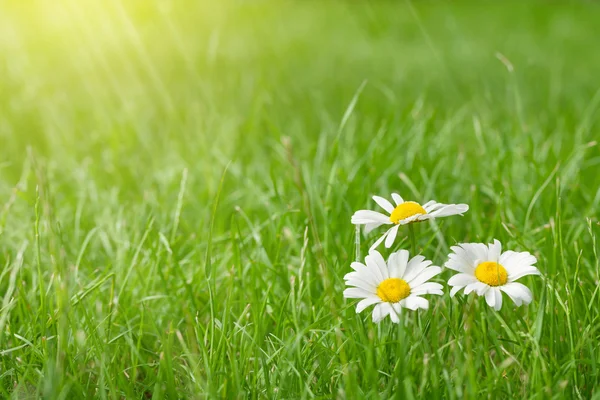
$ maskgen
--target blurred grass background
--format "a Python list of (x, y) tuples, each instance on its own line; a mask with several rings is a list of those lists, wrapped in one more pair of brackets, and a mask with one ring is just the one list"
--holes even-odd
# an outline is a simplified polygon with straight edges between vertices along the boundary
[[(60, 1), (5, 1), (0, 4), (0, 246), (2, 307), (0, 313), (0, 376), (3, 396), (43, 396), (47, 398), (201, 398), (208, 397), (297, 398), (432, 397), (437, 398), (598, 397), (599, 359), (597, 212), (600, 201), (598, 110), (600, 99), (600, 52), (596, 51), (600, 10), (596, 2), (421, 2), (247, 1)], [(499, 239), (513, 248), (535, 252), (546, 279), (527, 281), (536, 295), (533, 305), (515, 310), (507, 303), (498, 315), (478, 301), (439, 299), (427, 313), (407, 315), (406, 326), (372, 325), (367, 315), (354, 316), (352, 304), (342, 299), (343, 277), (354, 257), (354, 228), (348, 223), (353, 210), (373, 206), (368, 197), (394, 191), (418, 201), (467, 202), (472, 210), (463, 218), (445, 222), (431, 246), (427, 226), (419, 227), (424, 254), (440, 265), (454, 242)], [(362, 245), (363, 254), (374, 239), (370, 235)]]

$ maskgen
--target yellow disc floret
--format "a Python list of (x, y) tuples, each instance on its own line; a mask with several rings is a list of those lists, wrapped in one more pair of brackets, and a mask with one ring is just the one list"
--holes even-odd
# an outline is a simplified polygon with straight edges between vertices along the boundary
[(395, 208), (392, 212), (390, 216), (390, 221), (397, 224), (402, 220), (418, 214), (428, 214), (425, 210), (419, 203), (412, 201), (406, 201)]
[(397, 278), (389, 278), (381, 282), (377, 288), (377, 294), (381, 300), (385, 302), (396, 303), (405, 298), (409, 296), (410, 292), (410, 287), (405, 280)]
[(506, 269), (500, 264), (492, 261), (488, 261), (479, 264), (475, 270), (475, 277), (480, 281), (490, 286), (500, 286), (506, 284), (508, 276)]

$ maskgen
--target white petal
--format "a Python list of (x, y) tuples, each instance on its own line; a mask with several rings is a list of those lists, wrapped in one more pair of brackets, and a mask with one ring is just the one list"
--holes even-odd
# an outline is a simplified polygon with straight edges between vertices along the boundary
[(390, 248), (392, 245), (397, 235), (398, 229), (399, 229), (399, 225), (395, 225), (397, 226), (392, 227), (389, 232), (386, 238), (385, 242), (385, 246), (386, 248)]
[(377, 290), (377, 287), (369, 283), (362, 279), (358, 278), (353, 278), (346, 280), (346, 285), (349, 286), (354, 286), (365, 290), (371, 293), (372, 294), (376, 294)]
[(392, 193), (392, 198), (396, 204), (396, 205), (400, 205), (400, 204), (404, 203), (404, 201), (402, 197), (398, 194), (396, 193)]
[(415, 287), (411, 287), (410, 293), (415, 295), (432, 294), (442, 295), (443, 293), (442, 291), (443, 287), (441, 284), (433, 282), (427, 282)]
[(356, 225), (372, 223), (391, 224), (389, 217), (381, 213), (375, 211), (369, 210), (360, 210), (355, 212), (351, 218), (351, 223)]
[(505, 251), (500, 257), (499, 263), (504, 266), (508, 270), (514, 268), (518, 268), (524, 266), (530, 266), (534, 265), (537, 261), (536, 257), (532, 255), (528, 252), (523, 252)]
[(372, 296), (373, 294), (363, 289), (357, 288), (348, 288), (344, 290), (343, 294), (345, 298), (367, 298)]
[[(518, 307), (522, 304), (527, 304), (531, 303), (533, 297), (531, 291), (524, 285), (520, 283), (516, 282), (512, 282), (507, 284), (500, 287), (505, 293), (510, 296)], [(520, 303), (517, 301), (519, 299)]]
[(386, 211), (391, 214), (393, 211), (395, 207), (386, 199), (382, 197), (378, 196), (372, 196), (373, 200), (381, 207)]
[(500, 242), (497, 240), (495, 238), (493, 243), (488, 245), (488, 259), (485, 261), (492, 261), (498, 263), (501, 252), (502, 247)]
[(485, 244), (481, 243), (467, 243), (459, 245), (469, 253), (469, 259), (474, 260), (474, 264), (484, 262), (489, 260), (488, 253), (489, 249)]
[(484, 294), (487, 290), (490, 287), (482, 282), (478, 281), (465, 286), (465, 290), (464, 292), (466, 296), (472, 292), (474, 292), (480, 296)]
[(407, 250), (401, 250), (390, 255), (388, 263), (390, 271), (390, 278), (402, 278), (406, 269), (409, 253)]
[(455, 286), (451, 289), (450, 294), (451, 295), (449, 296), (454, 297), (457, 292), (461, 290), (464, 286)]
[(500, 289), (508, 295), (510, 299), (514, 302), (516, 306), (521, 306), (522, 304), (522, 300), (520, 296), (514, 292), (514, 288), (510, 288), (509, 285), (511, 284), (510, 283), (499, 287), (501, 288)]
[(394, 306), (390, 304), (390, 308), (391, 308), (389, 312), (390, 317), (393, 323), (397, 323), (396, 324), (400, 322), (398, 313), (396, 311)]
[(432, 266), (424, 270), (410, 281), (407, 281), (410, 287), (416, 287), (426, 282), (433, 277), (441, 273), (441, 268), (437, 266)]
[(375, 229), (384, 224), (380, 222), (375, 222), (373, 223), (366, 223), (363, 230), (364, 234), (368, 234), (369, 233)]
[(528, 266), (516, 271), (516, 273), (514, 268), (509, 271), (507, 269), (508, 275), (508, 281), (511, 282), (515, 281), (519, 279), (524, 276), (531, 275), (540, 275), (540, 271), (535, 267), (531, 266)]
[(416, 221), (419, 217), (423, 215), (424, 214), (415, 214), (398, 222), (399, 225), (405, 225), (412, 222)]
[(407, 308), (411, 310), (415, 310), (419, 308), (424, 309), (428, 309), (429, 305), (429, 304), (428, 300), (418, 296), (411, 295), (405, 299), (401, 301), (403, 307)]
[(376, 296), (372, 296), (359, 301), (356, 307), (356, 313), (359, 313), (363, 311), (363, 310), (371, 305), (376, 304), (381, 302), (380, 298)]
[(447, 205), (440, 203), (436, 203), (438, 202), (431, 200), (433, 201), (429, 201), (422, 206), (425, 211), (429, 214), (441, 208), (441, 207), (445, 207)]
[(354, 261), (356, 262), (352, 262), (351, 265), (350, 265), (353, 270), (358, 271), (364, 268), (366, 268), (366, 265), (362, 263), (358, 262)]
[(345, 281), (348, 286), (350, 280), (358, 279), (363, 281), (373, 286), (373, 287), (377, 287), (381, 281), (373, 272), (371, 269), (365, 267), (362, 271), (356, 271), (349, 273), (344, 276)]
[(407, 265), (406, 270), (404, 274), (403, 279), (408, 282), (412, 280), (430, 265), (433, 263), (430, 261), (425, 259), (425, 257), (421, 255), (417, 255), (410, 260)]
[(373, 308), (372, 315), (372, 321), (376, 323), (380, 322), (383, 318), (384, 317), (382, 314), (382, 305), (385, 303), (379, 303)]
[(378, 247), (383, 241), (389, 233), (392, 228), (391, 228), (382, 235), (374, 244), (370, 247), (369, 252), (374, 251), (374, 249)]
[(461, 273), (460, 273), (451, 277), (448, 281), (448, 285), (453, 286), (458, 286), (463, 287), (468, 285), (472, 283), (478, 282), (477, 278), (471, 274)]
[(406, 250), (401, 250), (398, 254), (397, 259), (396, 257), (396, 262), (398, 269), (399, 278), (403, 278), (405, 276), (408, 266), (410, 253)]
[(454, 253), (450, 253), (448, 257), (448, 261), (445, 263), (445, 267), (460, 272), (473, 274), (475, 266), (475, 260), (472, 259), (471, 255), (472, 253), (467, 251), (463, 247), (459, 246), (452, 246), (451, 249)]
[(374, 306), (372, 319), (374, 323), (378, 323), (388, 315), (391, 309), (389, 303), (379, 303), (375, 307)]
[(496, 302), (496, 300), (494, 288), (490, 288), (490, 289), (486, 291), (485, 295), (485, 299), (487, 303), (490, 307), (495, 308)]
[(456, 215), (461, 215), (469, 209), (468, 205), (464, 204), (450, 204), (429, 213), (431, 216), (436, 218), (449, 216)]
[(377, 268), (380, 272), (383, 279), (384, 280), (389, 278), (389, 273), (386, 262), (381, 254), (378, 251), (374, 250), (369, 252), (369, 255), (365, 257), (368, 266), (370, 263), (370, 267), (374, 269)]
[(502, 295), (500, 290), (498, 287), (494, 287), (490, 289), (493, 291), (495, 298), (495, 310), (498, 311), (501, 309), (502, 305)]
[(382, 279), (373, 272), (371, 268), (359, 262), (352, 262), (351, 267), (354, 271), (349, 273), (344, 276), (344, 279), (347, 280), (353, 278), (359, 278), (364, 280), (376, 286)]

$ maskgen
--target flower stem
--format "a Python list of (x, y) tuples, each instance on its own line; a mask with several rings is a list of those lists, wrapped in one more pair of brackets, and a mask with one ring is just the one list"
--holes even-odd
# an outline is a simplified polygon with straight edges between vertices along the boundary
[(354, 260), (358, 262), (360, 259), (360, 226), (358, 225), (356, 225), (355, 236), (355, 249), (356, 253), (355, 257), (357, 258)]
[(416, 248), (417, 250), (416, 242), (416, 238), (414, 230), (414, 227), (412, 223), (410, 223), (409, 226), (409, 233), (411, 244), (411, 256), (413, 257), (418, 254), (417, 253)]

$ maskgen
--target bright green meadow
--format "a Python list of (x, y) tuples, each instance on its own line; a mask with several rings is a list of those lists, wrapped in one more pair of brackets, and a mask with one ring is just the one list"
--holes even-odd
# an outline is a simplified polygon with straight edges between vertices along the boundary
[[(600, 224), (600, 97), (599, 4), (594, 2), (316, 1), (0, 0), (0, 398), (13, 399), (238, 399), (600, 399)], [(370, 196), (395, 192), (410, 200), (470, 204), (467, 214), (415, 224), (418, 251), (442, 267), (454, 243), (501, 241), (505, 250), (530, 251), (543, 275), (520, 279), (535, 295), (531, 305), (518, 307), (507, 297), (498, 313), (474, 294), (450, 298), (446, 281), (455, 273), (447, 269), (432, 280), (444, 284), (445, 296), (429, 296), (430, 310), (403, 311), (400, 324), (371, 322), (371, 309), (355, 314), (356, 300), (343, 299), (344, 277), (358, 254), (362, 259), (384, 228), (358, 238), (349, 217), (358, 209), (379, 209)], [(411, 249), (405, 226), (392, 249)]]

